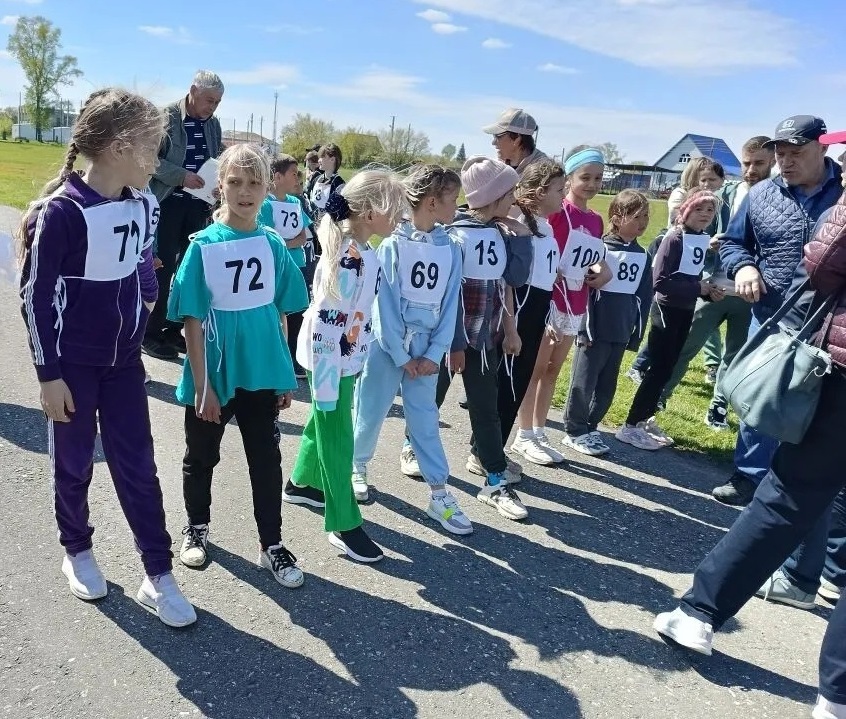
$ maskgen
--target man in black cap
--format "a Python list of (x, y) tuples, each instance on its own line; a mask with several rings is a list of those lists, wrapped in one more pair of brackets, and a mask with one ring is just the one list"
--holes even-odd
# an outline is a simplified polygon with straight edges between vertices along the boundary
[[(839, 199), (841, 193), (839, 165), (825, 155), (827, 148), (818, 141), (827, 130), (823, 119), (807, 115), (788, 117), (777, 126), (772, 140), (765, 144), (774, 147), (780, 176), (757, 183), (752, 187), (728, 227), (720, 246), (720, 260), (730, 279), (734, 279), (737, 294), (752, 305), (752, 320), (749, 331), (750, 338), (782, 304), (792, 285), (798, 286), (804, 279), (803, 270), (795, 277), (801, 264), (803, 247), (811, 238), (813, 228), (819, 217)], [(757, 486), (768, 472), (779, 442), (741, 423), (735, 450), (735, 471), (726, 483), (715, 488), (712, 493), (719, 502), (744, 507), (750, 502)], [(799, 306), (792, 316), (799, 317), (803, 308)]]

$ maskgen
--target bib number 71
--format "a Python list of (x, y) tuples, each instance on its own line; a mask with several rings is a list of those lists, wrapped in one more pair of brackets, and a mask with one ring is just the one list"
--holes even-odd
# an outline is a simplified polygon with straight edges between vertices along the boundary
[(245, 265), (248, 270), (255, 270), (247, 288), (249, 292), (264, 289), (264, 283), (260, 279), (262, 268), (260, 260), (255, 257), (251, 257), (245, 264), (244, 260), (232, 260), (224, 262), (226, 268), (235, 270), (232, 289), (233, 294), (238, 294), (241, 288), (241, 275)]

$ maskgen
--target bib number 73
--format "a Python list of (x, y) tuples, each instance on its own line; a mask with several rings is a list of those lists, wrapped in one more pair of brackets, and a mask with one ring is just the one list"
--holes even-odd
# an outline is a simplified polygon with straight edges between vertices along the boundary
[(238, 294), (241, 289), (241, 275), (246, 264), (247, 270), (253, 270), (252, 279), (248, 282), (247, 291), (256, 291), (264, 288), (264, 283), (260, 281), (262, 269), (260, 260), (256, 257), (252, 257), (245, 262), (244, 260), (232, 260), (224, 262), (227, 269), (234, 269), (232, 290), (233, 294)]

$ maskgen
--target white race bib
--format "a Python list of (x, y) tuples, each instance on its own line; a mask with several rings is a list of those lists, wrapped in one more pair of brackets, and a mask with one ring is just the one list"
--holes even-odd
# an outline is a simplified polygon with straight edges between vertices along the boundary
[(696, 276), (700, 275), (703, 271), (705, 255), (710, 242), (710, 237), (706, 234), (701, 234), (684, 233), (682, 238), (683, 248), (678, 271), (682, 274)]
[(438, 246), (428, 243), (401, 239), (396, 242), (399, 261), (400, 293), (403, 298), (416, 303), (439, 306), (445, 293), (451, 271), (452, 255), (452, 248), (450, 244)]
[(303, 228), (303, 221), (301, 205), (295, 202), (281, 201), (271, 200), (274, 228), (281, 237), (286, 240), (291, 240), (298, 236)]
[(486, 227), (476, 228), (462, 228), (450, 228), (450, 235), (463, 246), (463, 276), (469, 279), (486, 280), (497, 280), (501, 278), (506, 268), (506, 246), (499, 229)]
[(529, 283), (533, 286), (546, 291), (551, 291), (555, 282), (559, 263), (559, 248), (554, 236), (546, 235), (540, 238), (536, 237), (532, 239), (533, 251), (532, 269)]
[(125, 278), (135, 271), (145, 242), (148, 236), (148, 219), (145, 203), (140, 200), (123, 200), (82, 208), (82, 212), (87, 228), (87, 248), (84, 279), (96, 281), (111, 281)]
[(632, 295), (637, 292), (647, 260), (646, 253), (640, 252), (607, 250), (605, 259), (612, 274), (612, 278), (600, 291)]
[(583, 280), (590, 267), (604, 258), (604, 244), (602, 240), (580, 230), (571, 229), (559, 264), (559, 269), (564, 277), (573, 280)]
[(269, 240), (263, 235), (242, 239), (201, 245), (205, 280), (211, 294), (211, 304), (214, 309), (229, 311), (247, 310), (271, 304), (275, 296), (275, 260)]
[(312, 190), (311, 200), (315, 206), (322, 210), (326, 208), (325, 207), (331, 192), (331, 182), (316, 182)]

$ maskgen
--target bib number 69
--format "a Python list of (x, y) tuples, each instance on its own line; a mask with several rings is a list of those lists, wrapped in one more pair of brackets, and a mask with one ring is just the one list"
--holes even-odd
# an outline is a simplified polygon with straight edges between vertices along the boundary
[(431, 263), (427, 267), (423, 261), (416, 261), (412, 267), (411, 274), (411, 285), (416, 289), (422, 288), (425, 282), (427, 288), (431, 290), (437, 286), (439, 277), (439, 266), (435, 263)]

